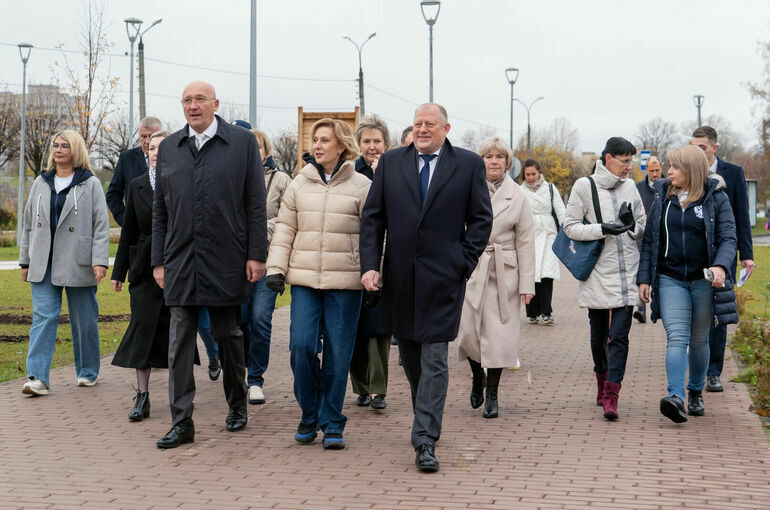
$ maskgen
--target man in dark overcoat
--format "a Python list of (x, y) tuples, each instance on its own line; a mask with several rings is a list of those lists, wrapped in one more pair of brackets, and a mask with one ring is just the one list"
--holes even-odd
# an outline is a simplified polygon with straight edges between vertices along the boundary
[(149, 166), (149, 142), (151, 135), (162, 128), (161, 121), (155, 117), (149, 116), (141, 120), (139, 128), (139, 137), (140, 145), (120, 153), (112, 178), (105, 196), (109, 208), (116, 222), (122, 226), (124, 217), (129, 183), (135, 178), (147, 173)]
[(448, 381), (448, 342), (454, 340), (458, 332), (466, 283), (486, 246), (492, 227), (492, 213), (483, 160), (473, 152), (451, 146), (446, 137), (450, 127), (445, 109), (441, 105), (429, 103), (421, 106), (415, 112), (412, 144), (385, 152), (381, 157), (362, 215), (360, 238), (362, 282), (367, 291), (376, 291), (380, 285), (380, 265), (384, 238), (387, 233), (382, 280), (383, 316), (388, 330), (397, 338), (405, 372), (410, 384), (414, 416), (411, 440), (416, 452), (416, 465), (423, 471), (438, 471), (439, 465), (434, 449), (440, 434)]
[[(655, 181), (662, 179), (662, 166), (659, 159), (653, 155), (647, 162), (645, 173), (645, 177), (640, 181), (636, 185), (641, 198), (645, 214), (649, 214), (655, 196), (655, 192), (652, 186)], [(641, 323), (646, 323), (646, 304), (643, 302), (637, 305), (637, 309), (632, 316)], [(642, 240), (640, 239), (638, 245), (641, 251)]]
[(152, 260), (154, 278), (164, 290), (165, 303), (171, 308), (169, 343), (169, 395), (173, 427), (157, 444), (162, 448), (172, 448), (194, 440), (193, 401), (195, 390), (193, 367), (196, 345), (198, 307), (207, 305), (211, 319), (211, 329), (219, 348), (226, 399), (230, 408), (226, 420), (227, 430), (241, 430), (247, 423), (245, 370), (242, 333), (240, 327), (240, 306), (249, 299), (252, 283), (263, 278), (267, 249), (267, 234), (264, 178), (256, 138), (248, 131), (229, 124), (215, 114), (219, 104), (214, 88), (205, 82), (193, 82), (185, 88), (182, 99), (187, 125), (160, 142), (153, 209)]
[[(710, 167), (709, 172), (720, 175), (724, 179), (726, 186), (726, 191), (735, 219), (737, 243), (741, 266), (750, 274), (754, 269), (753, 251), (747, 187), (743, 168), (723, 160), (716, 156), (719, 147), (717, 131), (713, 127), (705, 125), (697, 128), (692, 134), (690, 144), (695, 145), (702, 149), (706, 155)], [(723, 387), (720, 378), (723, 369), (727, 330), (726, 324), (712, 325), (709, 332), (710, 361), (707, 372), (706, 392), (723, 392)], [(737, 268), (738, 252), (729, 270), (733, 285), (737, 280)]]

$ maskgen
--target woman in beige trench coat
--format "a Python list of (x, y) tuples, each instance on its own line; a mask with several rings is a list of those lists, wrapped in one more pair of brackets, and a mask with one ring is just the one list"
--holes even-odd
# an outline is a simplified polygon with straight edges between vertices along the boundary
[(498, 417), (497, 391), (503, 367), (515, 365), (518, 358), (521, 303), (528, 304), (534, 293), (535, 254), (533, 217), (527, 200), (522, 191), (504, 172), (512, 166), (513, 154), (502, 138), (493, 137), (482, 143), (479, 152), (485, 162), (494, 218), (492, 230), (487, 246), (467, 284), (459, 335), (459, 359), (468, 359), (473, 375), (473, 382), (470, 397), (471, 406), (475, 409), (486, 403), (483, 415), (486, 419)]

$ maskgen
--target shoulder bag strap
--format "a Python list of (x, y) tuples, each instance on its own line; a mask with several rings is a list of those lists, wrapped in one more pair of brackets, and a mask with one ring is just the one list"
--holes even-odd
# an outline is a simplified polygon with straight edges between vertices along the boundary
[(560, 225), (558, 220), (558, 216), (556, 214), (554, 206), (554, 199), (553, 184), (549, 183), (550, 200), (551, 206), (551, 214), (555, 222), (557, 232), (560, 228)]
[(603, 223), (597, 188), (595, 182), (591, 176), (587, 176), (591, 186), (592, 200), (595, 214), (597, 221), (599, 224)]

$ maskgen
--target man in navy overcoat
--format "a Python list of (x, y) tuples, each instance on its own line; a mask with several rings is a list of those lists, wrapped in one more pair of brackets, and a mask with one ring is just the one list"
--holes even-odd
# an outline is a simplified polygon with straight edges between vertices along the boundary
[[(446, 111), (442, 106), (430, 103), (420, 106), (415, 112), (412, 144), (386, 152), (381, 156), (362, 215), (360, 239), (362, 282), (367, 291), (376, 292), (381, 284), (383, 295), (383, 318), (389, 331), (397, 338), (405, 372), (410, 384), (414, 416), (411, 441), (416, 451), (416, 464), (422, 471), (438, 471), (439, 465), (434, 452), (435, 442), (439, 439), (448, 380), (447, 354), (448, 344), (458, 333), (466, 283), (486, 246), (492, 227), (492, 213), (483, 160), (474, 153), (451, 145), (445, 138), (450, 128)], [(381, 278), (379, 273), (385, 235), (387, 239)]]
[[(754, 269), (752, 240), (747, 189), (743, 168), (715, 157), (718, 147), (716, 130), (710, 126), (701, 126), (694, 131), (690, 143), (699, 147), (705, 152), (710, 166), (710, 172), (716, 173), (724, 178), (727, 187), (726, 191), (735, 217), (738, 251), (740, 255), (741, 265), (749, 273)], [(707, 375), (706, 390), (712, 392), (721, 392), (723, 389), (720, 378), (723, 367), (726, 341), (726, 325), (712, 326), (709, 333), (710, 359)], [(732, 283), (736, 283), (737, 261), (737, 256), (730, 268)]]

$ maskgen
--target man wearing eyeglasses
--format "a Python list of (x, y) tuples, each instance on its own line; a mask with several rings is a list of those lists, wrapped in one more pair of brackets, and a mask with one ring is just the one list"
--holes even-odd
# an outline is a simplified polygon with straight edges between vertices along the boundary
[[(751, 231), (747, 188), (743, 168), (725, 161), (716, 157), (718, 146), (717, 132), (713, 127), (704, 125), (696, 129), (692, 134), (691, 145), (696, 145), (705, 152), (710, 168), (709, 172), (720, 175), (725, 181), (727, 194), (735, 219), (738, 248), (740, 255), (741, 266), (750, 274), (754, 269), (753, 252), (753, 245)], [(726, 325), (712, 326), (709, 333), (710, 359), (707, 375), (706, 391), (713, 392), (723, 392), (723, 387), (720, 378), (723, 367), (726, 342)], [(733, 285), (736, 281), (737, 263), (737, 254), (730, 271), (730, 275)]]
[(156, 445), (160, 448), (173, 448), (193, 441), (195, 432), (192, 419), (195, 388), (193, 370), (196, 348), (198, 307), (208, 307), (213, 335), (217, 342), (222, 363), (224, 389), (229, 408), (225, 423), (228, 431), (238, 431), (247, 424), (245, 368), (242, 333), (240, 327), (240, 307), (250, 298), (251, 284), (263, 278), (267, 251), (265, 187), (260, 157), (255, 137), (247, 130), (229, 124), (216, 114), (219, 104), (213, 85), (199, 81), (191, 83), (183, 90), (182, 103), (187, 125), (160, 143), (157, 163), (153, 210), (152, 263), (155, 280), (164, 290), (165, 303), (171, 308), (169, 343), (169, 396), (173, 427)]

